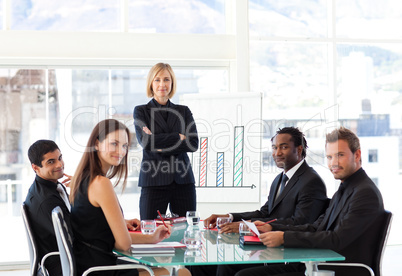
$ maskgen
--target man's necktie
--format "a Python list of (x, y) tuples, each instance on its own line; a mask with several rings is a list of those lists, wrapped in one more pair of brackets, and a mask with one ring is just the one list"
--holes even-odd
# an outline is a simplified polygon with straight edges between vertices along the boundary
[(281, 180), (280, 186), (279, 188), (275, 199), (277, 199), (284, 189), (287, 181), (288, 181), (288, 178), (286, 174), (283, 174)]
[(71, 211), (71, 206), (67, 195), (65, 190), (62, 186), (62, 184), (58, 183), (56, 190), (58, 191), (61, 197), (65, 203), (65, 204), (69, 211)]
[(281, 194), (285, 187), (286, 183), (288, 180), (288, 178), (286, 174), (283, 174), (281, 182), (280, 191), (279, 195), (280, 194)]

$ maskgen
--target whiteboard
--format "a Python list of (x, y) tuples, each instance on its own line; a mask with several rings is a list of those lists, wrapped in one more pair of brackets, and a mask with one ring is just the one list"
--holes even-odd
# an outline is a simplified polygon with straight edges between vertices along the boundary
[(193, 153), (188, 153), (191, 161), (196, 183), (198, 202), (260, 202), (261, 158), (262, 124), (262, 93), (250, 93), (222, 94), (185, 94), (180, 97), (180, 104), (186, 105), (190, 108), (196, 123), (199, 139), (199, 149)]

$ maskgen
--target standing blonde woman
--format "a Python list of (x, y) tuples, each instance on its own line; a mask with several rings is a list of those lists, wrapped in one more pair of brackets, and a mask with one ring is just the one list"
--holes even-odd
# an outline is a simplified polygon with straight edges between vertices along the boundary
[(165, 63), (158, 63), (152, 67), (148, 74), (147, 81), (147, 96), (152, 98), (147, 104), (136, 106), (134, 110), (134, 122), (137, 139), (143, 148), (143, 156), (139, 178), (139, 184), (141, 188), (140, 205), (140, 213), (141, 219), (153, 219), (157, 217), (157, 210), (165, 211), (170, 203), (170, 211), (180, 216), (185, 216), (187, 210), (196, 210), (196, 196), (194, 175), (187, 152), (195, 152), (198, 148), (198, 136), (196, 126), (191, 111), (187, 106), (175, 104), (170, 101), (176, 91), (176, 77), (170, 65)]
[[(159, 226), (152, 235), (146, 235), (128, 232), (128, 222), (138, 225), (138, 220), (125, 221), (122, 210), (110, 179), (114, 177), (117, 179), (116, 186), (122, 180), (124, 189), (127, 177), (127, 153), (130, 142), (129, 137), (129, 131), (125, 125), (113, 119), (109, 119), (100, 122), (96, 125), (91, 134), (84, 153), (78, 166), (70, 185), (71, 189), (70, 200), (72, 205), (71, 214), (71, 222), (74, 234), (74, 252), (76, 259), (78, 275), (90, 267), (104, 265), (112, 265), (118, 263), (112, 251), (114, 247), (119, 250), (129, 250), (132, 243), (156, 243), (170, 236), (170, 227)], [(148, 275), (146, 271), (128, 270), (106, 272), (101, 275)], [(155, 269), (156, 275), (169, 273), (164, 269)]]

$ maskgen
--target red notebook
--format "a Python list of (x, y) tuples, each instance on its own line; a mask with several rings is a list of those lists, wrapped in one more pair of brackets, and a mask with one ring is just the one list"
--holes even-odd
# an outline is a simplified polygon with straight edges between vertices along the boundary
[(240, 239), (240, 244), (245, 245), (263, 245), (263, 244), (260, 239), (256, 236), (241, 236)]

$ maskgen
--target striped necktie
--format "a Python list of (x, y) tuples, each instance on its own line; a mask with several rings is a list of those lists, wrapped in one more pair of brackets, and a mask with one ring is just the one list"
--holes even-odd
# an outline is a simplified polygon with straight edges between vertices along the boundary
[(69, 211), (71, 211), (71, 206), (66, 192), (63, 186), (61, 185), (63, 184), (58, 183), (57, 186), (56, 190), (58, 191), (61, 197), (65, 203), (65, 204)]

